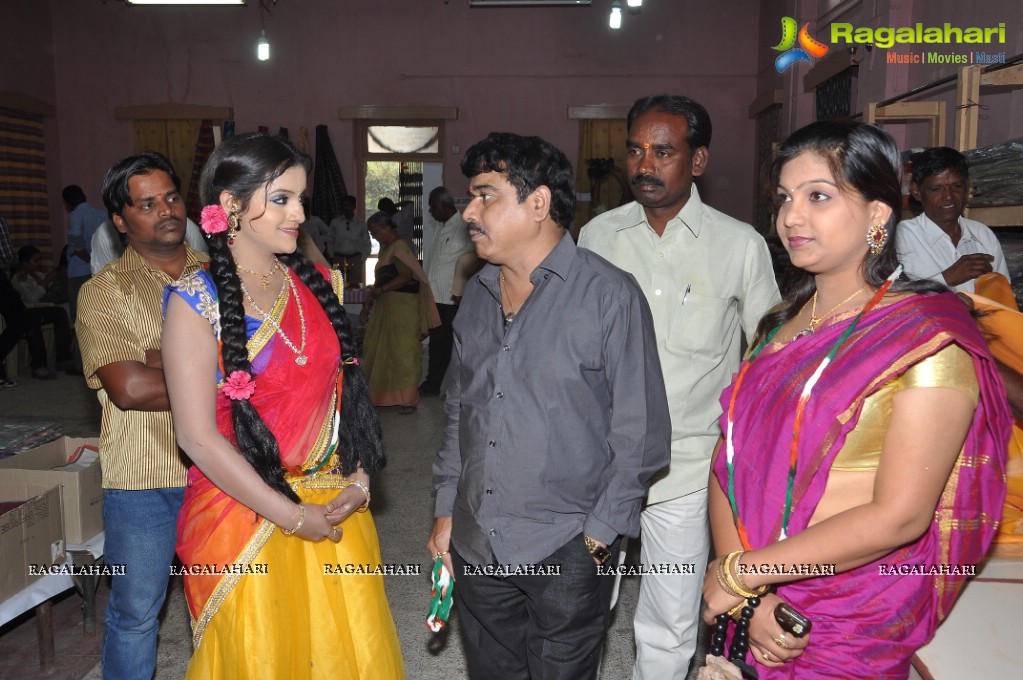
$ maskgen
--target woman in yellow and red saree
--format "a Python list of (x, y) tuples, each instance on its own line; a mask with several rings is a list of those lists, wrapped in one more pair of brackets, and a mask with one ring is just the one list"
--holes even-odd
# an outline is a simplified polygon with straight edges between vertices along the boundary
[[(833, 121), (814, 123), (794, 133), (780, 148), (775, 166), (779, 234), (801, 276), (785, 302), (762, 321), (759, 336), (732, 386), (722, 394), (724, 439), (713, 462), (709, 502), (715, 548), (720, 557), (705, 578), (706, 619), (725, 629), (728, 613), (748, 621), (748, 661), (764, 680), (787, 678), (907, 678), (913, 653), (929, 640), (954, 603), (965, 580), (992, 543), (1005, 494), (1004, 474), (1010, 419), (996, 366), (964, 303), (938, 285), (900, 278), (893, 245), (900, 191), (897, 148), (888, 134), (870, 125)], [(813, 624), (808, 635), (798, 637), (772, 616), (784, 601)]]
[(211, 156), (200, 184), (205, 207), (201, 223), (210, 243), (211, 269), (168, 286), (164, 335), (164, 364), (179, 443), (193, 461), (178, 529), (178, 554), (184, 567), (185, 590), (193, 625), (194, 651), (187, 678), (404, 678), (401, 655), (381, 576), (351, 571), (372, 572), (381, 560), (375, 525), (368, 511), (370, 476), (384, 465), (379, 425), (350, 342), (351, 332), (339, 302), (340, 276), (310, 264), (295, 248), (308, 168), (306, 159), (287, 140), (256, 133), (227, 139)]

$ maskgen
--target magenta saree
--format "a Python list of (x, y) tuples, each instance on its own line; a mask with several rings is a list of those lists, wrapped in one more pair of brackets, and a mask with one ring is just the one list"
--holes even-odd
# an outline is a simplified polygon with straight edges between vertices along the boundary
[[(874, 562), (834, 576), (817, 577), (778, 586), (777, 594), (814, 622), (811, 643), (802, 656), (778, 669), (757, 666), (761, 680), (784, 678), (907, 678), (911, 655), (930, 640), (939, 622), (946, 617), (966, 578), (963, 574), (923, 575), (881, 575), (881, 567), (892, 565), (973, 565), (983, 557), (995, 534), (1005, 492), (1004, 471), (1010, 420), (1001, 383), (985, 343), (964, 305), (951, 294), (915, 295), (868, 313), (822, 374), (804, 413), (789, 535), (805, 530), (824, 492), (831, 465), (857, 421), (865, 398), (915, 363), (955, 341), (973, 357), (980, 390), (978, 405), (965, 443), (939, 501), (930, 529), (919, 539)], [(734, 413), (735, 495), (753, 549), (776, 542), (780, 534), (796, 405), (803, 386), (849, 323), (842, 321), (786, 345), (768, 344), (751, 363), (736, 401)], [(717, 458), (712, 472), (724, 489), (728, 483), (724, 454)], [(721, 397), (726, 410), (733, 390), (730, 386)]]

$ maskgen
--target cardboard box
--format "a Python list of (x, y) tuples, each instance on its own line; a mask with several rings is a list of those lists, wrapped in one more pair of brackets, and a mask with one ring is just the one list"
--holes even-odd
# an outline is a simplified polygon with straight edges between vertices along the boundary
[(48, 487), (59, 486), (62, 497), (64, 530), (67, 542), (73, 544), (84, 543), (103, 530), (102, 505), (103, 492), (101, 467), (98, 459), (84, 470), (73, 472), (52, 470), (63, 465), (79, 446), (87, 445), (98, 448), (98, 438), (61, 438), (0, 461), (0, 484), (15, 483), (33, 483)]
[(29, 575), (29, 565), (44, 566), (65, 562), (65, 554), (60, 491), (56, 486), (46, 486), (29, 483), (15, 484), (0, 484), (0, 502), (27, 501), (0, 515), (0, 601), (5, 600), (40, 578), (38, 575)]

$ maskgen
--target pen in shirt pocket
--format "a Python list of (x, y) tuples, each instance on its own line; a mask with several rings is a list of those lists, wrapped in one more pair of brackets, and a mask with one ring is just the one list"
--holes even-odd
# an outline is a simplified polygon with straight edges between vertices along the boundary
[(691, 288), (691, 283), (689, 283), (686, 288), (681, 302), (680, 307), (684, 305), (690, 292)]

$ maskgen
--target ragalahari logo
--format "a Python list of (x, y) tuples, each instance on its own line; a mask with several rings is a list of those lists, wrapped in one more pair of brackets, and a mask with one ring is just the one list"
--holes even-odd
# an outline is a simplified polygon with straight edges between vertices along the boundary
[[(771, 48), (774, 50), (784, 52), (776, 58), (775, 65), (778, 73), (783, 73), (798, 61), (805, 61), (812, 64), (814, 58), (819, 59), (828, 53), (829, 47), (810, 36), (808, 29), (808, 24), (804, 24), (800, 30), (796, 32), (798, 24), (794, 18), (786, 16), (781, 18), (782, 30), (782, 38), (778, 45)], [(799, 46), (795, 46), (797, 42)]]

